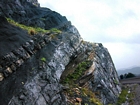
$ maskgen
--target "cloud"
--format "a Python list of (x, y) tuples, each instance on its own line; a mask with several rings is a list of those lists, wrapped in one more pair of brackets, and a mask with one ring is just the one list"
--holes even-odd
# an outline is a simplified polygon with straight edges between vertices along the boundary
[(140, 1), (138, 0), (86, 0), (45, 0), (47, 1), (42, 0), (38, 0), (41, 4), (41, 6), (44, 6), (56, 11), (62, 15), (67, 17), (67, 19), (71, 21), (73, 25), (75, 25), (79, 31), (84, 40), (90, 41), (93, 42), (98, 42), (103, 43), (105, 47), (107, 47), (111, 54), (117, 68), (129, 67), (135, 65), (140, 65), (138, 62), (140, 62), (139, 58), (140, 58), (138, 53), (140, 48), (140, 39), (139, 41), (140, 35), (140, 28), (139, 30), (140, 24)]
[(140, 62), (139, 56), (140, 48), (140, 44), (133, 44), (117, 43), (104, 43), (104, 46), (108, 46), (108, 49), (111, 55), (115, 65), (117, 68), (118, 69), (129, 68), (133, 66), (138, 66), (140, 65), (139, 61)]

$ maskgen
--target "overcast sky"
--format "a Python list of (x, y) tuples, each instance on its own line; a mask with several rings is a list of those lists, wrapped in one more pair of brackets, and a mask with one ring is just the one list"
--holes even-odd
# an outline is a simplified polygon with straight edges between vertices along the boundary
[(62, 15), (67, 17), (67, 19), (71, 21), (73, 25), (77, 28), (81, 35), (83, 39), (87, 41), (94, 42), (103, 43), (103, 44), (109, 51), (111, 55), (114, 62), (115, 66), (117, 69), (128, 68), (136, 66), (140, 66), (140, 14), (140, 0), (38, 0), (42, 7), (47, 7), (51, 9), (52, 10), (56, 11)]

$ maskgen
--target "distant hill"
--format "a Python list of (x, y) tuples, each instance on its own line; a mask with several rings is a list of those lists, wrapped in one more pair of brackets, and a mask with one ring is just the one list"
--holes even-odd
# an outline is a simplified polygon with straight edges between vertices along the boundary
[(132, 67), (134, 68), (123, 69), (117, 70), (118, 74), (119, 75), (127, 73), (130, 73), (128, 72), (135, 74), (136, 75), (140, 75), (140, 67)]

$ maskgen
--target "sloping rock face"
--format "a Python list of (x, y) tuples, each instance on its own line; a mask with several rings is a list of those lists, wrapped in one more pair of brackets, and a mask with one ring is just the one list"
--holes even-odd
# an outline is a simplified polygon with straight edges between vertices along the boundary
[[(57, 13), (50, 10), (46, 8), (42, 8), (34, 4), (39, 4), (36, 0), (32, 0), (28, 1), (24, 0), (7, 0), (8, 1), (0, 0), (1, 14), (0, 21), (1, 19), (0, 30), (0, 98), (0, 105), (61, 105), (74, 104), (78, 103), (83, 105), (87, 104), (92, 105), (101, 105), (94, 101), (93, 93), (95, 93), (96, 97), (102, 104), (106, 105), (111, 104), (115, 104), (120, 91), (121, 91), (119, 83), (118, 76), (113, 63), (111, 59), (110, 55), (106, 48), (104, 48), (102, 44), (98, 43), (91, 43), (83, 41), (78, 32), (76, 28), (64, 17)], [(43, 34), (39, 33), (33, 36), (29, 36), (27, 32), (15, 26), (8, 23), (4, 17), (8, 17), (13, 19), (20, 23), (31, 26), (45, 28), (43, 29), (57, 28), (61, 30), (61, 33), (51, 32)], [(73, 90), (74, 94), (70, 94), (69, 90)], [(78, 93), (74, 90), (78, 88)], [(86, 93), (85, 90), (91, 91)], [(14, 3), (18, 3), (15, 7)], [(20, 16), (17, 11), (21, 13)], [(5, 6), (1, 4), (7, 4)], [(87, 94), (90, 93), (90, 95)]]
[[(83, 44), (81, 43), (79, 47), (80, 49), (80, 46), (83, 46), (84, 51), (80, 51), (80, 52), (75, 59), (66, 66), (66, 68), (61, 77), (61, 79), (64, 79), (68, 74), (75, 75), (75, 72), (73, 72), (77, 66), (77, 64), (79, 64), (84, 61), (90, 61), (90, 65), (89, 63), (86, 68), (80, 77), (75, 80), (75, 84), (79, 84), (77, 85), (81, 87), (74, 86), (73, 88), (77, 89), (77, 90), (76, 91), (73, 89), (69, 89), (69, 90), (79, 93), (84, 92), (80, 90), (81, 88), (84, 89), (88, 89), (92, 91), (94, 93), (96, 93), (96, 97), (97, 97), (102, 101), (100, 102), (104, 105), (112, 104), (115, 105), (118, 96), (121, 91), (120, 85), (119, 83), (118, 76), (111, 58), (109, 53), (107, 49), (103, 47), (101, 43), (92, 43), (84, 42)], [(76, 94), (74, 98), (79, 97), (83, 99), (82, 105), (87, 104), (91, 105), (93, 104), (89, 101), (91, 97), (88, 97), (88, 99), (84, 99), (87, 97), (83, 97), (83, 93), (82, 95)], [(73, 81), (73, 77), (72, 79), (70, 75), (70, 81)], [(95, 104), (100, 105), (99, 103), (94, 103), (93, 105)], [(68, 96), (70, 100), (71, 100), (71, 97)], [(79, 71), (80, 73), (80, 69), (79, 67)], [(70, 93), (65, 92), (68, 94)], [(71, 83), (68, 84), (71, 85)], [(78, 88), (80, 89), (78, 90), (77, 87)]]
[(40, 27), (45, 29), (49, 29), (53, 27), (60, 27), (58, 26), (63, 25), (67, 24), (68, 21), (67, 21), (66, 17), (64, 17), (57, 13), (47, 8), (39, 8), (39, 2), (38, 4), (37, 0), (1, 0), (0, 3), (0, 14), (9, 18), (11, 18), (18, 22), (29, 26)]

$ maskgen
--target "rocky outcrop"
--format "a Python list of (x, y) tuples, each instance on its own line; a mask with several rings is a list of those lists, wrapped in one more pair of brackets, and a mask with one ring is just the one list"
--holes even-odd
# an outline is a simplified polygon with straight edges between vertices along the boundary
[[(83, 105), (88, 104), (93, 105), (101, 103), (105, 105), (114, 104), (117, 100), (120, 91), (121, 91), (119, 83), (118, 76), (108, 50), (104, 48), (102, 44), (98, 43), (91, 43), (83, 41), (75, 27), (71, 25), (71, 22), (67, 21), (67, 19), (59, 14), (50, 10), (46, 8), (42, 8), (38, 6), (34, 6), (34, 2), (39, 3), (35, 0), (30, 0), (30, 2), (25, 0), (11, 0), (10, 2), (2, 0), (0, 4), (4, 3), (8, 4), (5, 7), (1, 5), (1, 14), (0, 21), (1, 19), (0, 30), (0, 94), (0, 105), (62, 105), (73, 104), (78, 103)], [(55, 32), (50, 32), (43, 34), (39, 33), (33, 36), (29, 36), (27, 32), (7, 22), (7, 20), (3, 17), (9, 17), (15, 20), (20, 23), (31, 26), (35, 26), (45, 28), (43, 29), (57, 28), (61, 30), (61, 33)], [(21, 18), (17, 11), (24, 11)], [(18, 1), (18, 5), (15, 7), (12, 5)], [(97, 98), (98, 102), (94, 101)], [(25, 10), (28, 8), (30, 11)], [(92, 95), (95, 94), (95, 97)], [(43, 22), (40, 24), (38, 23)]]
[[(90, 66), (89, 63), (85, 70), (82, 74), (75, 82), (75, 84), (77, 84), (82, 88), (91, 90), (93, 93), (97, 93), (96, 95), (101, 101), (104, 105), (113, 104), (117, 101), (117, 97), (118, 97), (121, 90), (118, 78), (118, 76), (111, 58), (109, 53), (107, 49), (103, 47), (101, 43), (93, 43), (83, 42), (87, 44), (82, 44), (80, 45), (85, 47), (81, 49), (83, 49), (85, 48), (84, 52), (79, 54), (78, 55), (75, 59), (70, 62), (63, 73), (61, 78), (63, 79), (66, 76), (72, 72), (74, 73), (70, 74), (74, 76), (75, 72), (72, 71), (78, 66), (75, 64), (78, 64), (83, 61), (87, 61), (85, 60), (91, 61)], [(76, 95), (79, 96), (81, 99), (81, 96), (84, 102), (82, 102), (83, 105), (87, 103), (88, 104), (92, 104), (88, 101), (91, 99), (85, 100), (83, 99), (86, 97), (82, 97), (82, 95)], [(70, 81), (73, 81), (71, 78)], [(78, 87), (77, 87), (75, 88), (80, 88)], [(80, 91), (78, 92), (83, 92), (81, 91)], [(73, 89), (72, 91), (74, 91)], [(90, 96), (89, 98), (91, 98)], [(76, 100), (76, 97), (75, 98)]]
[[(40, 4), (36, 1), (38, 0), (1, 0), (0, 3), (0, 14), (6, 17), (11, 18), (18, 22), (29, 26), (40, 27), (45, 29), (49, 29), (63, 24), (67, 24), (65, 23), (68, 22), (66, 18), (66, 17), (61, 16), (61, 15), (54, 11), (49, 10), (51, 9), (45, 8), (40, 8), (37, 6), (35, 6)], [(33, 4), (35, 5), (32, 5)]]

